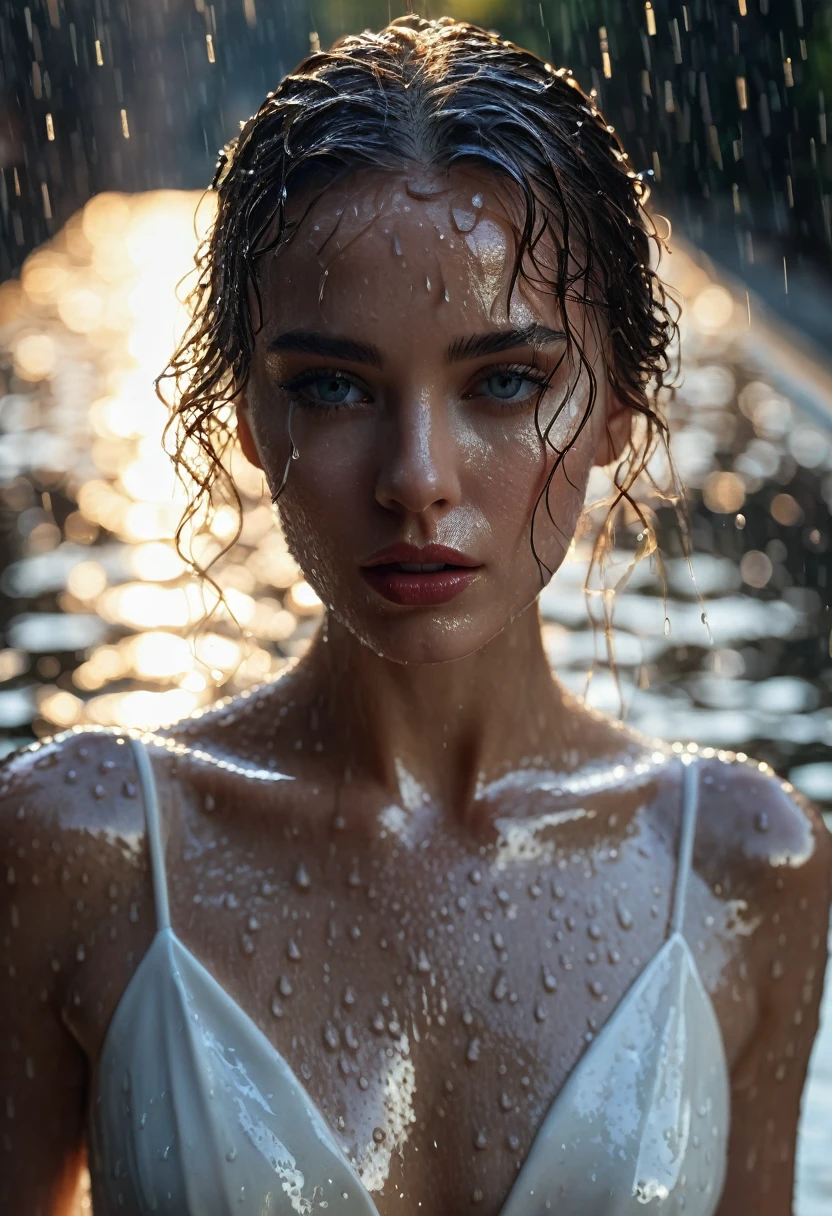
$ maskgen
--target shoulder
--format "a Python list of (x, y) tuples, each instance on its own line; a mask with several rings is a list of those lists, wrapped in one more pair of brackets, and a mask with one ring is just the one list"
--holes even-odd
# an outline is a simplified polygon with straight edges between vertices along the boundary
[[(34, 888), (62, 893), (68, 899), (91, 906), (101, 889), (127, 875), (144, 872), (144, 812), (138, 792), (134, 759), (127, 733), (100, 729), (78, 729), (32, 744), (8, 755), (0, 765), (0, 837), (18, 899)], [(58, 918), (64, 899), (49, 901)]]
[(700, 754), (699, 811), (696, 844), (696, 867), (720, 896), (745, 905), (743, 919), (764, 931), (748, 934), (749, 962), (758, 964), (767, 976), (772, 960), (788, 949), (795, 958), (813, 955), (819, 960), (825, 957), (829, 909), (832, 898), (832, 837), (818, 808), (766, 764), (754, 761), (742, 753), (713, 752), (708, 748)]

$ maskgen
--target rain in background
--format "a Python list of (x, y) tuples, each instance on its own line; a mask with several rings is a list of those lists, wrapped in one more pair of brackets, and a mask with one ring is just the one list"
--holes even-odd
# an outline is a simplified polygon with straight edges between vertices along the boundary
[[(214, 570), (225, 604), (191, 578), (172, 542), (185, 497), (159, 444), (166, 411), (152, 390), (181, 326), (174, 290), (190, 267), (197, 236), (210, 220), (211, 201), (198, 193), (211, 176), (217, 150), (297, 60), (344, 32), (380, 27), (399, 10), (366, 3), (174, 0), (42, 0), (0, 8), (0, 753), (77, 723), (147, 725), (169, 721), (275, 674), (308, 644), (321, 608), (286, 549), (258, 472), (234, 459), (245, 511), (242, 538)], [(572, 70), (622, 135), (633, 169), (651, 180), (654, 208), (674, 230), (661, 270), (683, 300), (680, 389), (669, 408), (674, 458), (689, 495), (693, 570), (684, 559), (674, 510), (653, 502), (669, 585), (665, 602), (655, 558), (640, 561), (616, 599), (613, 636), (618, 678), (606, 666), (603, 632), (591, 627), (583, 584), (590, 541), (580, 539), (541, 600), (547, 649), (563, 682), (649, 733), (755, 756), (832, 811), (832, 683), (830, 590), (832, 478), (832, 158), (826, 133), (832, 94), (832, 5), (804, 0), (694, 0), (691, 4), (569, 0), (515, 4), (489, 1), (416, 9), (471, 19)], [(832, 996), (803, 1105), (797, 1216), (832, 1211)], [(218, 552), (237, 528), (233, 513), (220, 511), (199, 543), (203, 560)], [(636, 544), (636, 523), (621, 528), (614, 564), (626, 571)], [(606, 489), (600, 473), (589, 487), (593, 499)]]

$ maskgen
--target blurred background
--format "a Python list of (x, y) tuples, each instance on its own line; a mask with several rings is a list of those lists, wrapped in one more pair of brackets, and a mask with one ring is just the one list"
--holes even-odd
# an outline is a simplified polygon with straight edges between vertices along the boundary
[[(380, 28), (406, 7), (338, 0), (33, 0), (0, 6), (0, 753), (75, 724), (161, 724), (276, 673), (308, 644), (321, 608), (286, 549), (258, 472), (234, 460), (245, 511), (242, 538), (216, 569), (225, 606), (191, 578), (171, 542), (185, 499), (159, 443), (166, 414), (151, 385), (169, 358), (180, 321), (174, 292), (211, 217), (211, 199), (201, 198), (220, 148), (299, 59), (345, 32)], [(830, 595), (832, 476), (832, 157), (828, 135), (832, 96), (832, 2), (828, 0), (511, 0), (431, 3), (415, 11), (470, 19), (572, 70), (622, 136), (633, 168), (650, 179), (658, 227), (672, 232), (662, 271), (683, 304), (680, 388), (670, 412), (673, 455), (688, 492), (694, 560), (687, 565), (673, 508), (654, 503), (667, 577), (666, 600), (656, 560), (639, 562), (615, 608), (616, 681), (605, 660), (604, 637), (591, 627), (583, 585), (590, 542), (580, 539), (542, 599), (546, 645), (562, 681), (648, 733), (757, 757), (832, 813), (832, 679)], [(825, 1018), (804, 1103), (798, 1176), (797, 1216), (832, 1212), (832, 984), (828, 984)], [(235, 517), (220, 511), (201, 542), (203, 559), (219, 551), (235, 530)], [(616, 561), (626, 570), (637, 529), (622, 528)], [(599, 473), (590, 496), (606, 489)]]

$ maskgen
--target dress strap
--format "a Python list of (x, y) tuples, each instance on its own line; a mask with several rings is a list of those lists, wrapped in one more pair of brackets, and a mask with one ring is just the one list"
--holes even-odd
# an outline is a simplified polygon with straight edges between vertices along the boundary
[(697, 816), (699, 784), (699, 764), (697, 755), (688, 755), (683, 760), (683, 793), (682, 824), (672, 916), (670, 928), (672, 934), (681, 932), (684, 919), (688, 881), (691, 868)]
[(159, 804), (153, 771), (146, 746), (139, 738), (131, 737), (129, 741), (133, 752), (137, 770), (139, 783), (145, 809), (146, 826), (149, 846), (157, 926), (158, 930), (170, 928), (169, 902), (164, 861), (164, 853), (161, 836)]

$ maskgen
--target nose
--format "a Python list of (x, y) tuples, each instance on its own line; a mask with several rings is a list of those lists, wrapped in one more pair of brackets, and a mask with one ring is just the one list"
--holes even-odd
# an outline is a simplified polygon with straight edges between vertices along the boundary
[(431, 394), (425, 393), (411, 396), (388, 419), (376, 487), (376, 500), (389, 510), (423, 515), (433, 509), (441, 512), (460, 501), (460, 490), (457, 445), (454, 440), (447, 411), (443, 402), (431, 399)]

